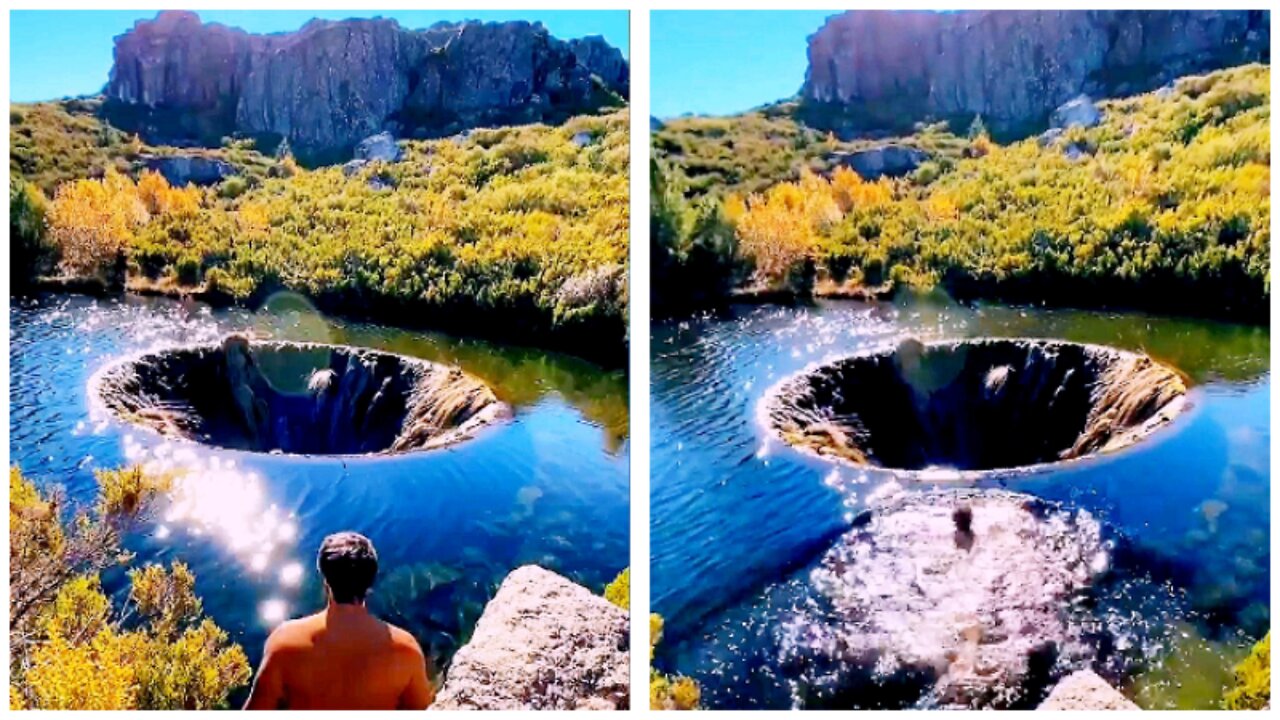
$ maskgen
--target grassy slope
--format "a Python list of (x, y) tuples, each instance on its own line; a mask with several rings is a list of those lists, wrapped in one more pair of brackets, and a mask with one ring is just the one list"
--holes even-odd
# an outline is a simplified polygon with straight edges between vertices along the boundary
[[(1202, 312), (1254, 319), (1266, 317), (1269, 294), (1269, 67), (1252, 65), (1184, 79), (1169, 94), (1149, 94), (1103, 103), (1105, 122), (1092, 129), (1073, 128), (1055, 143), (1042, 145), (1034, 138), (991, 150), (981, 157), (947, 157), (925, 172), (894, 182), (891, 202), (852, 207), (835, 222), (818, 229), (810, 255), (823, 273), (843, 284), (876, 285), (884, 281), (925, 288), (940, 284), (958, 293), (1067, 304), (1117, 304), (1180, 312)], [(728, 162), (723, 148), (766, 138), (794, 137), (806, 131), (787, 117), (765, 122), (758, 112), (737, 118), (687, 119), (658, 135), (657, 143), (682, 139), (681, 152), (663, 151), (671, 175), (699, 179), (712, 159)], [(747, 154), (735, 162), (746, 172), (721, 188), (695, 190), (689, 194), (727, 195), (784, 180), (799, 161), (828, 150), (821, 142), (794, 142), (795, 149), (766, 164), (763, 153)], [(721, 126), (710, 144), (694, 143), (691, 127)]]
[(229, 162), (244, 176), (253, 181), (263, 178), (276, 163), (273, 159), (234, 142), (229, 147), (206, 149), (180, 149), (164, 146), (150, 146), (128, 133), (119, 130), (100, 120), (101, 98), (92, 97), (35, 103), (10, 104), (10, 175), (24, 178), (52, 197), (61, 183), (80, 178), (101, 176), (109, 168), (128, 173), (142, 154), (197, 153)]
[[(721, 197), (731, 193), (743, 195), (762, 191), (779, 182), (797, 180), (802, 167), (821, 174), (832, 170), (831, 154), (866, 148), (880, 143), (867, 140), (841, 141), (831, 135), (808, 127), (796, 120), (797, 107), (786, 101), (732, 117), (711, 117), (689, 116), (670, 120), (652, 134), (653, 156), (680, 175), (685, 193), (690, 198), (705, 196)], [(923, 129), (915, 135), (896, 139), (901, 143), (925, 150), (946, 161), (960, 157), (968, 143), (965, 138), (955, 136), (940, 125)]]
[[(129, 253), (133, 287), (179, 292), (194, 291), (253, 304), (279, 288), (304, 292), (327, 310), (403, 324), (418, 324), (557, 347), (615, 361), (624, 353), (628, 227), (628, 115), (624, 112), (575, 118), (558, 127), (535, 125), (475, 131), (450, 139), (406, 142), (403, 162), (371, 165), (349, 178), (336, 166), (286, 175), (276, 163), (241, 143), (200, 151), (230, 161), (244, 178), (205, 190), (198, 213), (153, 218), (134, 236)], [(59, 184), (71, 179), (101, 175), (107, 167), (135, 171), (139, 154), (178, 151), (148, 147), (98, 120), (96, 100), (11, 106), (11, 176), (27, 179), (53, 197)], [(592, 139), (581, 148), (572, 139), (581, 132)]]

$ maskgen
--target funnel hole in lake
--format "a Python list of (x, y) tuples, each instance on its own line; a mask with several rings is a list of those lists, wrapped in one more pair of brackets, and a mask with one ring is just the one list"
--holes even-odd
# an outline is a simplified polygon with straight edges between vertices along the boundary
[(944, 467), (962, 471), (992, 471), (1069, 460), (1126, 447), (1143, 439), (1178, 415), (1186, 406), (1186, 386), (1180, 374), (1140, 354), (1099, 346), (1046, 340), (994, 339), (928, 343), (908, 338), (892, 349), (836, 360), (784, 380), (764, 397), (763, 418), (771, 431), (795, 447), (855, 464), (909, 470)]
[(510, 416), (509, 408), (498, 400), (490, 388), (456, 368), (404, 356), (349, 346), (283, 342), (254, 342), (234, 334), (216, 345), (177, 348), (134, 356), (103, 369), (92, 381), (91, 395), (121, 419), (153, 429), (163, 435), (239, 450), (293, 454), (342, 455), (409, 452), (444, 446), (465, 439), (481, 427)]

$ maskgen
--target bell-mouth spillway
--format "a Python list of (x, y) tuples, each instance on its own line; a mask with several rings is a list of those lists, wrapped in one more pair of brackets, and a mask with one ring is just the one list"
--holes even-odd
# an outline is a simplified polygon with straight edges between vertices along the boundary
[(90, 382), (90, 397), (123, 421), (154, 430), (162, 435), (242, 451), (305, 455), (357, 455), (406, 453), (450, 445), (469, 438), (480, 428), (510, 417), (511, 411), (488, 386), (457, 368), (401, 355), (351, 346), (275, 341), (252, 341), (242, 335), (232, 335), (215, 344), (151, 351), (119, 360), (96, 373)]
[(943, 468), (970, 473), (1011, 470), (1072, 460), (1126, 448), (1148, 437), (1187, 408), (1187, 385), (1182, 375), (1142, 354), (1102, 346), (1040, 339), (981, 339), (926, 343), (910, 338), (892, 347), (838, 359), (809, 368), (776, 384), (761, 401), (760, 416), (768, 431), (797, 449), (857, 465), (909, 471)]

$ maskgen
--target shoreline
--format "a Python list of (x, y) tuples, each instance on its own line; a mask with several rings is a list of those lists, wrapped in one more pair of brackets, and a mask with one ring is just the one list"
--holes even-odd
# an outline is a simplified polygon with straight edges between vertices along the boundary
[[(501, 312), (474, 307), (451, 309), (417, 306), (407, 303), (370, 301), (362, 312), (335, 298), (317, 298), (300, 293), (323, 314), (351, 321), (387, 326), (401, 330), (444, 333), (465, 340), (471, 339), (505, 345), (532, 351), (557, 353), (596, 365), (603, 370), (629, 372), (629, 343), (624, 339), (619, 343), (601, 342), (601, 323), (560, 330), (540, 329), (535, 325), (507, 320), (495, 324), (493, 320)], [(98, 279), (39, 277), (22, 288), (13, 290), (9, 297), (33, 297), (42, 294), (72, 294), (104, 299), (132, 295), (139, 297), (158, 297), (181, 301), (193, 300), (219, 309), (235, 307), (256, 311), (276, 292), (298, 292), (282, 287), (260, 292), (242, 301), (226, 293), (204, 287), (185, 287), (131, 279), (123, 290), (111, 289)], [(429, 313), (436, 317), (450, 317), (446, 322), (405, 322), (412, 317), (420, 317)]]
[[(1227, 312), (1194, 312), (1189, 310), (1138, 304), (1098, 302), (1054, 302), (1049, 299), (1035, 300), (1016, 292), (998, 293), (966, 292), (940, 286), (924, 291), (889, 286), (867, 287), (842, 285), (822, 288), (810, 293), (802, 293), (786, 289), (749, 287), (735, 288), (717, 301), (695, 306), (684, 306), (653, 314), (652, 321), (656, 324), (686, 321), (706, 312), (718, 313), (737, 305), (747, 306), (774, 305), (781, 307), (811, 307), (824, 300), (846, 300), (867, 303), (895, 303), (900, 301), (936, 299), (966, 307), (974, 307), (984, 303), (990, 303), (1048, 311), (1067, 310), (1107, 313), (1141, 314), (1164, 319), (1194, 319), (1254, 327), (1270, 327), (1270, 310), (1260, 315), (1255, 311), (1240, 312), (1234, 316)], [(1082, 299), (1089, 295), (1076, 296)]]

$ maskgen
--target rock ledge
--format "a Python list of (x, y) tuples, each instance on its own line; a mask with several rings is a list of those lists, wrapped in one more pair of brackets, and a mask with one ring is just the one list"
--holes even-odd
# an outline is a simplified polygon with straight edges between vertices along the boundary
[(470, 642), (455, 656), (433, 710), (462, 710), (627, 709), (629, 705), (629, 625), (627, 612), (556, 573), (534, 566), (523, 566), (508, 575), (480, 618)]

